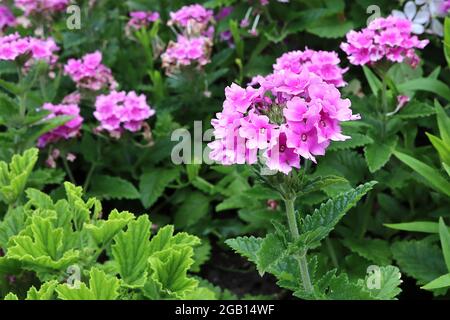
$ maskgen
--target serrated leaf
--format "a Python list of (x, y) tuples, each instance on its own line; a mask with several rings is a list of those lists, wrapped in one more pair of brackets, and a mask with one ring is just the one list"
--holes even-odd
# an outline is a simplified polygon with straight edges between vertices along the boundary
[(193, 262), (192, 258), (193, 254), (193, 249), (190, 247), (184, 247), (177, 250), (166, 250), (162, 252), (157, 257), (151, 256), (148, 261), (152, 272), (151, 278), (155, 281), (161, 284), (162, 290), (171, 297), (182, 299), (186, 297), (186, 295), (195, 290), (198, 285), (198, 281), (187, 276), (187, 273)]
[(155, 169), (148, 173), (143, 174), (140, 178), (140, 183), (139, 188), (141, 201), (145, 208), (151, 207), (158, 199), (163, 193), (166, 187), (174, 180), (179, 176), (179, 171), (174, 169)]
[(390, 248), (388, 242), (383, 240), (377, 239), (357, 239), (347, 238), (340, 240), (344, 245), (353, 252), (370, 261), (382, 265), (387, 265), (391, 263), (391, 255)]
[(300, 243), (309, 247), (314, 247), (332, 231), (336, 225), (349, 210), (357, 204), (357, 202), (373, 188), (376, 182), (370, 182), (342, 194), (321, 205), (320, 209), (316, 209), (312, 215), (308, 215), (301, 220), (300, 233)]
[(263, 238), (257, 238), (253, 237), (239, 237), (234, 239), (230, 239), (224, 242), (230, 247), (237, 253), (245, 257), (257, 265), (258, 261), (257, 253), (262, 246)]
[(375, 274), (369, 275), (366, 279), (366, 283), (369, 281), (371, 276), (377, 277), (379, 288), (373, 288), (369, 287), (368, 289), (373, 298), (377, 300), (391, 300), (396, 298), (401, 292), (400, 286), (402, 282), (401, 278), (401, 274), (398, 268), (394, 266), (384, 266), (378, 268)]
[(257, 253), (257, 261), (258, 261), (257, 265), (259, 273), (262, 275), (270, 269), (270, 266), (277, 262), (286, 252), (286, 248), (283, 242), (276, 234), (270, 233), (264, 239), (261, 243), (260, 248)]
[(392, 245), (391, 250), (396, 261), (402, 271), (411, 277), (417, 279), (418, 283), (423, 285), (447, 273), (447, 269), (440, 248), (424, 240), (419, 241), (415, 240), (409, 241), (398, 241)]
[(33, 286), (28, 290), (26, 300), (53, 300), (56, 287), (58, 286), (58, 281), (54, 280), (46, 282), (45, 283), (41, 285), (40, 289), (38, 290)]
[(428, 104), (421, 102), (417, 101), (413, 101), (409, 103), (403, 108), (401, 110), (396, 116), (403, 119), (412, 119), (426, 117), (430, 116), (435, 114), (436, 112), (434, 108)]
[(4, 200), (8, 204), (12, 204), (16, 201), (23, 191), (30, 175), (38, 158), (38, 149), (33, 148), (26, 151), (21, 155), (14, 155), (10, 163), (8, 165), (6, 162), (0, 161), (0, 198)]
[(0, 248), (3, 248), (6, 252), (8, 242), (12, 237), (19, 234), (21, 230), (25, 227), (25, 223), (26, 217), (23, 207), (19, 207), (9, 211), (0, 224)]
[(378, 142), (366, 146), (364, 150), (366, 159), (370, 172), (374, 173), (383, 167), (384, 167), (391, 157), (396, 146), (398, 141), (397, 137), (391, 137), (390, 139), (386, 139), (386, 141)]
[(111, 241), (113, 237), (125, 227), (130, 221), (134, 219), (134, 215), (128, 212), (118, 212), (117, 210), (113, 210), (109, 215), (107, 220), (99, 220), (94, 224), (85, 224), (84, 227), (88, 232), (94, 240), (97, 245), (101, 246)]
[(76, 281), (74, 285), (63, 284), (58, 286), (56, 289), (59, 298), (63, 300), (114, 300), (118, 298), (119, 280), (116, 278), (108, 275), (96, 268), (92, 268), (89, 274), (90, 275), (89, 288), (84, 282)]
[(183, 229), (191, 226), (198, 222), (203, 217), (208, 214), (209, 208), (209, 198), (202, 193), (193, 191), (195, 192), (190, 192), (188, 197), (178, 208), (175, 213), (174, 223), (177, 228)]
[(97, 175), (92, 178), (92, 182), (89, 194), (98, 198), (105, 199), (127, 199), (131, 200), (140, 198), (140, 194), (133, 184), (128, 181), (118, 177), (114, 177), (105, 175)]
[(150, 252), (150, 243), (149, 241), (151, 228), (151, 224), (147, 215), (144, 215), (139, 217), (136, 221), (133, 221), (128, 224), (128, 229), (116, 235), (112, 247), (112, 255), (118, 266), (119, 272), (120, 275), (125, 284), (131, 287), (142, 287), (144, 284), (147, 277), (147, 262)]

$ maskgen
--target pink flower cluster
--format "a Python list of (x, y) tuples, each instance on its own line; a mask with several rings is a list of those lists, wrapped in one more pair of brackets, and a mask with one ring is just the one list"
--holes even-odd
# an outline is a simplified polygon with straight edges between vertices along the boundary
[(390, 16), (387, 18), (378, 18), (371, 22), (368, 27), (359, 31), (350, 31), (347, 35), (347, 42), (341, 44), (341, 49), (347, 53), (350, 63), (357, 65), (373, 64), (385, 58), (389, 61), (402, 63), (401, 62), (406, 61), (413, 67), (417, 66), (420, 60), (414, 49), (422, 49), (428, 44), (429, 40), (419, 40), (418, 37), (412, 34), (412, 24), (409, 20)]
[(76, 137), (79, 133), (84, 119), (80, 115), (80, 111), (79, 107), (75, 104), (64, 104), (54, 105), (50, 103), (47, 103), (43, 105), (42, 109), (49, 111), (51, 113), (47, 116), (46, 120), (52, 119), (59, 116), (69, 116), (73, 118), (67, 122), (63, 125), (56, 128), (40, 137), (37, 144), (40, 149), (51, 143), (57, 142), (63, 139), (66, 140)]
[(5, 28), (14, 26), (16, 21), (15, 22), (15, 17), (8, 7), (4, 6), (5, 5), (0, 5), (0, 32), (5, 29)]
[(59, 11), (63, 11), (69, 4), (70, 0), (15, 0), (15, 6), (20, 9), (23, 10), (26, 16), (38, 14), (51, 14)]
[(201, 37), (189, 38), (179, 35), (177, 42), (171, 42), (166, 50), (161, 56), (164, 68), (171, 70), (177, 69), (181, 66), (187, 66), (196, 63), (200, 66), (203, 66), (209, 63), (210, 49), (212, 44), (210, 39), (206, 37)]
[(126, 29), (128, 33), (132, 30), (139, 30), (139, 29), (147, 27), (152, 23), (160, 19), (160, 16), (158, 12), (154, 12), (148, 11), (150, 12), (142, 11), (135, 11), (130, 13), (130, 19), (127, 24)]
[(277, 59), (276, 64), (273, 66), (275, 71), (288, 70), (297, 74), (299, 74), (305, 69), (317, 75), (327, 83), (335, 85), (337, 87), (341, 87), (347, 85), (342, 76), (348, 71), (348, 68), (343, 69), (339, 66), (340, 60), (336, 52), (322, 51), (317, 51), (306, 49), (303, 51), (295, 51), (287, 52)]
[(88, 54), (80, 59), (70, 59), (64, 67), (64, 71), (66, 75), (70, 76), (72, 80), (76, 83), (78, 88), (87, 89), (93, 91), (98, 91), (104, 89), (114, 90), (117, 86), (117, 84), (113, 77), (110, 69), (102, 64), (102, 54), (98, 51)]
[(0, 60), (8, 60), (12, 61), (17, 59), (19, 57), (29, 55), (29, 60), (26, 62), (25, 67), (29, 67), (34, 61), (41, 60), (45, 61), (51, 66), (57, 62), (58, 56), (54, 53), (59, 50), (59, 48), (51, 37), (45, 40), (29, 37), (22, 37), (17, 33), (1, 37), (0, 38)]
[(170, 15), (169, 25), (176, 25), (182, 28), (191, 28), (195, 25), (203, 26), (205, 30), (207, 26), (213, 19), (213, 11), (205, 8), (199, 4), (192, 4), (194, 5), (184, 6), (179, 10), (175, 12), (171, 12)]
[(96, 110), (94, 113), (95, 118), (100, 122), (99, 130), (105, 130), (114, 135), (120, 134), (125, 129), (131, 132), (136, 132), (141, 130), (144, 121), (154, 115), (155, 111), (147, 104), (145, 95), (138, 95), (133, 91), (127, 93), (122, 91), (122, 92), (113, 91), (107, 95), (101, 95), (97, 97), (95, 105)]
[(170, 41), (165, 53), (161, 56), (163, 64), (167, 74), (173, 74), (179, 71), (180, 67), (196, 64), (199, 68), (209, 63), (213, 43), (214, 27), (210, 24), (214, 21), (213, 16), (213, 10), (208, 10), (198, 4), (186, 6), (175, 12), (170, 13), (172, 19), (168, 22), (168, 26), (175, 25), (181, 29), (181, 34), (177, 35), (177, 42)]
[(315, 156), (324, 155), (331, 141), (341, 141), (351, 138), (341, 134), (340, 122), (359, 119), (359, 115), (352, 115), (350, 100), (341, 98), (339, 90), (332, 84), (327, 83), (317, 75), (304, 68), (299, 74), (283, 68), (266, 77), (259, 77), (259, 88), (251, 87), (243, 88), (235, 84), (225, 90), (226, 99), (223, 105), (223, 110), (212, 123), (216, 140), (208, 145), (211, 149), (210, 158), (225, 165), (238, 164), (255, 164), (260, 159), (269, 169), (287, 174), (294, 168), (300, 168), (301, 157), (316, 162)]

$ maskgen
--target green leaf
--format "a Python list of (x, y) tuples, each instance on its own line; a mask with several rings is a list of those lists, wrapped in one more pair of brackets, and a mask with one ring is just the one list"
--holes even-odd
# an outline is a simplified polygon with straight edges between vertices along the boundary
[(436, 279), (421, 287), (421, 289), (428, 290), (434, 290), (439, 289), (446, 288), (450, 287), (450, 273), (445, 275), (444, 275)]
[(352, 133), (351, 135), (351, 139), (350, 139), (343, 141), (338, 141), (332, 142), (332, 143), (329, 148), (330, 151), (334, 151), (341, 150), (351, 149), (368, 145), (374, 143), (374, 140), (368, 136), (363, 134), (357, 133)]
[(12, 293), (8, 293), (5, 297), (4, 300), (7, 301), (14, 301), (19, 300), (18, 296), (16, 294)]
[(364, 150), (366, 159), (370, 172), (374, 173), (375, 172), (384, 167), (391, 157), (393, 152), (394, 151), (398, 141), (397, 137), (392, 137), (382, 142), (377, 142), (370, 145), (366, 146)]
[(414, 100), (409, 103), (403, 108), (402, 108), (400, 112), (396, 114), (396, 118), (397, 117), (404, 119), (412, 119), (426, 117), (433, 115), (436, 113), (435, 109), (431, 106), (429, 104)]
[(271, 265), (275, 264), (279, 259), (283, 257), (286, 252), (286, 248), (283, 242), (276, 234), (270, 233), (266, 237), (262, 242), (259, 250), (257, 253), (257, 257), (258, 261), (257, 266), (260, 273), (262, 275), (269, 270)]
[(150, 244), (149, 240), (150, 236), (151, 224), (147, 215), (140, 216), (136, 221), (130, 222), (127, 230), (122, 232), (115, 236), (114, 241), (115, 242), (112, 246), (112, 255), (118, 266), (119, 272), (120, 275), (125, 284), (131, 287), (142, 287), (144, 284), (147, 277), (147, 262), (150, 252)]
[(31, 235), (24, 235), (20, 234), (10, 239), (11, 244), (7, 253), (7, 257), (13, 259), (26, 263), (29, 268), (37, 272), (45, 270), (64, 270), (70, 265), (78, 261), (79, 255), (79, 251), (71, 249), (66, 251), (67, 240), (63, 228), (55, 228), (52, 222), (53, 218), (44, 218), (36, 215), (31, 218)]
[(25, 227), (25, 223), (26, 217), (23, 207), (19, 207), (9, 211), (8, 212), (1, 223), (0, 221), (0, 248), (6, 249), (9, 240), (14, 236), (20, 233), (21, 230)]
[(157, 257), (151, 256), (148, 261), (152, 272), (151, 278), (161, 285), (163, 291), (171, 297), (182, 299), (188, 294), (197, 288), (198, 284), (197, 280), (188, 277), (187, 273), (190, 267), (194, 262), (192, 258), (193, 254), (193, 249), (189, 247), (184, 247), (178, 250), (166, 250), (157, 255)]
[(435, 106), (440, 134), (440, 135), (442, 139), (445, 143), (447, 147), (450, 145), (450, 118), (442, 107), (436, 99), (435, 102)]
[(300, 230), (301, 230), (300, 240), (305, 246), (314, 247), (332, 231), (337, 224), (348, 211), (357, 204), (357, 202), (373, 188), (376, 182), (370, 182), (342, 194), (333, 199), (331, 199), (325, 203), (318, 209), (316, 209), (312, 215), (308, 215), (301, 220)]
[(420, 221), (416, 222), (401, 223), (395, 224), (385, 224), (386, 227), (397, 230), (413, 232), (421, 232), (425, 233), (438, 234), (439, 232), (439, 224), (434, 222), (423, 221)]
[(450, 89), (447, 84), (435, 79), (429, 78), (417, 78), (419, 79), (414, 79), (398, 85), (398, 90), (401, 92), (422, 91), (426, 91), (440, 96), (450, 101)]
[(441, 175), (437, 170), (422, 162), (410, 156), (405, 154), (398, 151), (394, 151), (394, 154), (397, 158), (410, 167), (425, 179), (429, 184), (432, 188), (450, 197), (450, 183), (443, 177)]
[(134, 215), (128, 212), (118, 212), (117, 210), (113, 210), (109, 215), (107, 220), (99, 220), (95, 223), (91, 224), (85, 224), (84, 227), (88, 232), (94, 240), (97, 245), (101, 246), (106, 244), (132, 220), (134, 219)]
[(256, 238), (252, 236), (250, 237), (239, 237), (235, 239), (229, 239), (224, 242), (233, 249), (237, 253), (245, 257), (250, 261), (256, 264), (258, 263), (257, 253), (261, 248), (262, 244), (264, 240), (263, 238)]
[(449, 163), (450, 165), (450, 144), (446, 144), (444, 141), (437, 137), (431, 134), (427, 133), (426, 134), (427, 136), (434, 147), (438, 152), (439, 155), (441, 159), (444, 163)]
[(92, 182), (89, 194), (98, 198), (110, 200), (111, 199), (125, 199), (132, 200), (140, 198), (140, 194), (133, 184), (128, 181), (118, 177), (114, 177), (105, 175), (97, 175), (92, 178)]
[(382, 265), (387, 265), (391, 263), (391, 255), (390, 248), (388, 242), (383, 240), (377, 239), (357, 239), (347, 238), (340, 241), (353, 252), (370, 261)]
[(21, 155), (14, 155), (10, 163), (8, 164), (0, 160), (0, 199), (3, 199), (8, 204), (14, 204), (23, 191), (27, 182), (27, 180), (31, 173), (38, 158), (38, 150), (34, 148), (26, 151)]
[(450, 272), (450, 234), (449, 230), (444, 221), (442, 217), (441, 217), (439, 221), (439, 234), (443, 253), (445, 262), (447, 266), (448, 271)]
[(419, 241), (415, 240), (409, 241), (398, 241), (393, 244), (391, 248), (394, 258), (402, 271), (411, 277), (417, 279), (419, 284), (425, 284), (447, 273), (448, 272), (440, 248), (424, 240)]
[(363, 66), (363, 70), (370, 87), (372, 92), (374, 96), (378, 96), (379, 91), (382, 89), (382, 84), (378, 77), (367, 67), (365, 66)]
[(448, 17), (445, 18), (444, 27), (444, 51), (445, 57), (449, 66), (450, 66), (450, 18)]
[(108, 275), (96, 268), (92, 268), (89, 274), (90, 274), (89, 287), (84, 283), (79, 281), (75, 281), (74, 285), (63, 284), (58, 286), (56, 289), (59, 298), (63, 300), (114, 300), (118, 298), (118, 293), (120, 281), (116, 278)]
[(174, 223), (177, 228), (183, 229), (193, 225), (206, 215), (208, 214), (209, 208), (209, 198), (202, 193), (198, 192), (190, 192), (187, 198), (178, 208), (175, 214), (175, 218)]
[(26, 300), (53, 300), (56, 287), (58, 286), (58, 281), (54, 280), (46, 282), (45, 283), (41, 285), (40, 289), (38, 290), (33, 286), (28, 290)]
[(140, 179), (140, 186), (139, 186), (141, 197), (141, 201), (145, 208), (151, 207), (158, 199), (163, 193), (166, 187), (174, 180), (179, 176), (179, 171), (175, 169), (153, 169), (153, 171), (143, 174)]
[(380, 276), (380, 288), (369, 289), (370, 292), (374, 299), (381, 300), (391, 300), (398, 296), (402, 291), (400, 287), (402, 282), (401, 278), (401, 274), (398, 268), (393, 266), (384, 266), (380, 267), (375, 276)]

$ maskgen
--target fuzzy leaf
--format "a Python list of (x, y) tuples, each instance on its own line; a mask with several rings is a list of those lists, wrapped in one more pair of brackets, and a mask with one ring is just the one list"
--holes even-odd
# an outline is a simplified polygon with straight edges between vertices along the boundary
[[(376, 276), (380, 276), (379, 282), (380, 288), (374, 288), (368, 289), (375, 300), (391, 300), (398, 296), (401, 292), (400, 286), (402, 282), (401, 278), (401, 274), (398, 268), (393, 266), (384, 266), (379, 268), (379, 274), (376, 274)], [(370, 275), (366, 279), (366, 284), (370, 276)]]
[(300, 242), (309, 247), (314, 247), (332, 231), (336, 225), (349, 210), (356, 205), (358, 201), (372, 189), (376, 182), (370, 182), (360, 186), (336, 197), (321, 205), (320, 209), (316, 209), (312, 215), (307, 215), (301, 222)]
[(391, 255), (390, 248), (388, 242), (383, 240), (377, 239), (357, 239), (347, 238), (340, 241), (353, 252), (370, 261), (382, 265), (387, 265), (391, 263)]
[(171, 170), (162, 169), (156, 170), (156, 169), (148, 173), (143, 174), (140, 179), (140, 183), (139, 187), (141, 196), (141, 201), (145, 208), (151, 207), (158, 199), (163, 193), (166, 187), (174, 180), (179, 176), (179, 170), (169, 169)]
[(262, 244), (264, 240), (263, 238), (257, 238), (253, 237), (239, 237), (234, 239), (230, 239), (224, 242), (234, 250), (234, 251), (250, 260), (252, 262), (256, 264), (258, 263), (257, 253), (261, 248)]

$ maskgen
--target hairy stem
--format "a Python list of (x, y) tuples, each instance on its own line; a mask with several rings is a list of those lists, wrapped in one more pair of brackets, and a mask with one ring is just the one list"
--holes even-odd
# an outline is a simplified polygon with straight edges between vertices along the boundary
[[(304, 289), (307, 294), (313, 294), (313, 288), (310, 277), (308, 267), (306, 255), (306, 250), (296, 256), (297, 261), (299, 262), (299, 266), (303, 285)], [(285, 200), (286, 212), (288, 220), (289, 229), (294, 240), (298, 239), (300, 235), (299, 234), (297, 222), (295, 215), (295, 210), (294, 205), (295, 199), (291, 199)]]

